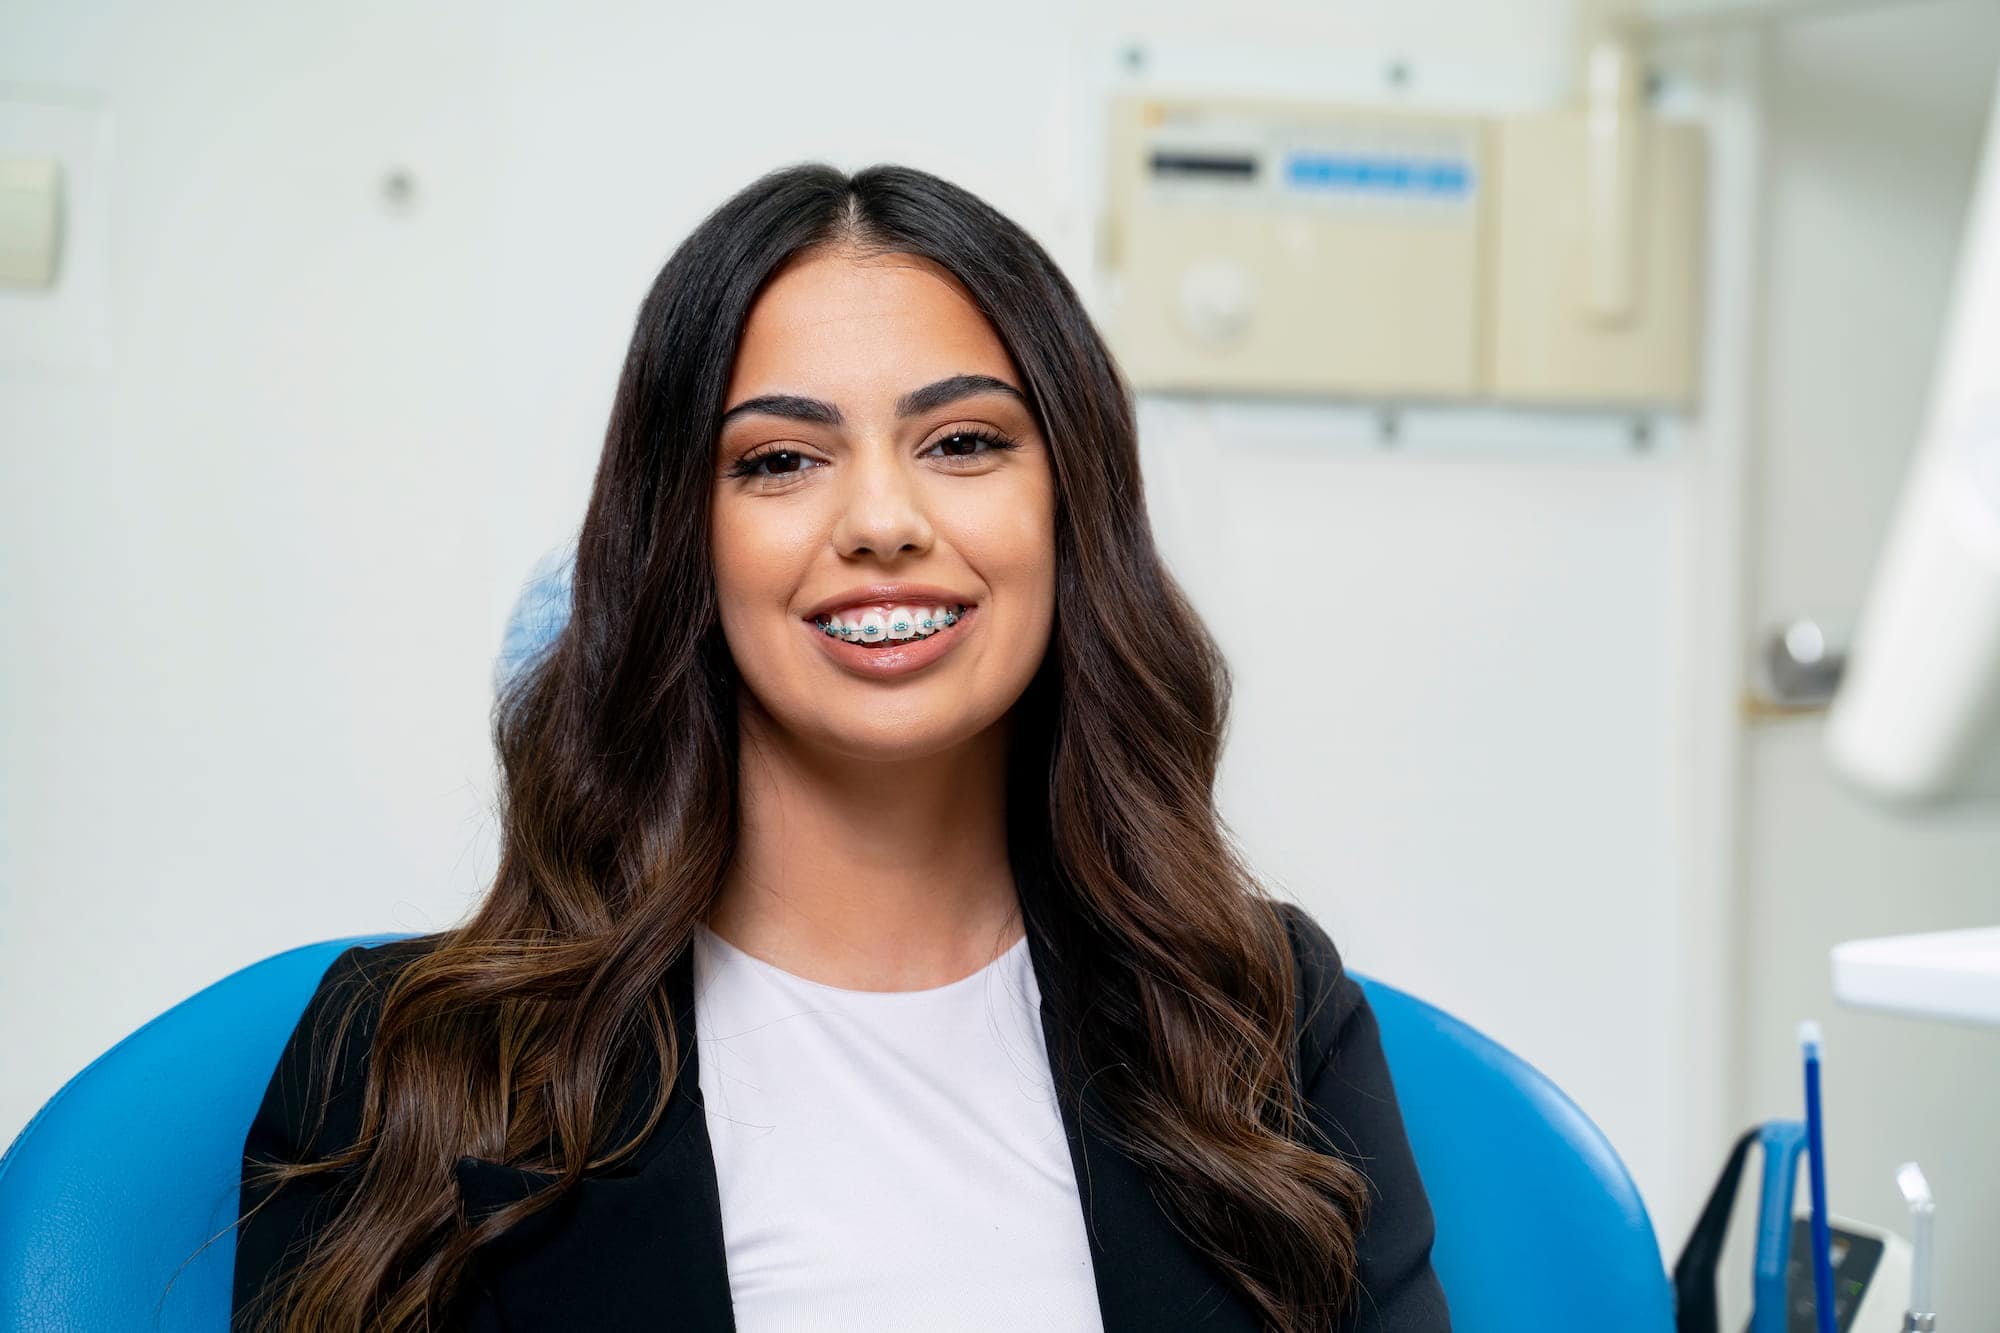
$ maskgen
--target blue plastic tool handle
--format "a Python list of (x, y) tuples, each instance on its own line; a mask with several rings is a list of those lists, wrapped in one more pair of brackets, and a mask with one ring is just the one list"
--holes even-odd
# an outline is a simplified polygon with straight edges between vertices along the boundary
[(1807, 1129), (1802, 1121), (1770, 1120), (1759, 1128), (1759, 1142), (1763, 1155), (1763, 1176), (1753, 1277), (1753, 1311), (1750, 1333), (1788, 1333), (1788, 1276), (1797, 1165), (1807, 1143)]

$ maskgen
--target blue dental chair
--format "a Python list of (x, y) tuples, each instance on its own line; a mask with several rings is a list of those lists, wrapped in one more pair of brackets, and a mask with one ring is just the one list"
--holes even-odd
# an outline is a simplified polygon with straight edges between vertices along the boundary
[[(0, 1159), (0, 1330), (225, 1330), (229, 1324), (240, 1148), (279, 1052), (324, 969), (347, 946), (401, 937), (373, 934), (304, 945), (247, 966), (159, 1015), (88, 1065), (51, 1099)], [(1544, 1077), (1466, 1025), (1397, 989), (1364, 976), (1438, 1228), (1433, 1258), (1460, 1333), (1671, 1333), (1671, 1288), (1646, 1210), (1613, 1149), (1581, 1112)]]
[[(53, 1096), (0, 1158), (0, 1330), (224, 1330), (228, 1328), (241, 1146), (280, 1051), (326, 967), (347, 947), (403, 937), (382, 933), (307, 944), (252, 963), (162, 1013), (90, 1063)], [(1447, 1294), (1457, 1333), (1672, 1333), (1673, 1292), (1647, 1211), (1614, 1149), (1577, 1107), (1543, 1075), (1473, 1029), (1421, 1000), (1371, 978), (1360, 978), (1377, 1016), (1415, 1156), (1437, 1219), (1434, 1264)], [(558, 631), (567, 608), (567, 559), (540, 565), (508, 625), (497, 684), (527, 662)]]

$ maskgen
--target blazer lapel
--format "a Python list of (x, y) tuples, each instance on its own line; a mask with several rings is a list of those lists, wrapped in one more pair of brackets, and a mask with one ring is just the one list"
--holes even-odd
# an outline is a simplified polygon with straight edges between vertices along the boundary
[[(1085, 1223), (1103, 1325), (1106, 1333), (1149, 1333), (1163, 1329), (1241, 1330), (1256, 1333), (1262, 1328), (1251, 1305), (1185, 1237), (1157, 1201), (1140, 1165), (1101, 1131), (1115, 1119), (1074, 1059), (1057, 1059), (1059, 1053), (1074, 1049), (1072, 1035), (1063, 1031), (1054, 1005), (1044, 1000), (1041, 1016)], [(1045, 944), (1029, 929), (1029, 951), (1042, 996), (1054, 995)]]
[[(481, 1295), (467, 1326), (479, 1333), (554, 1333), (582, 1328), (617, 1330), (669, 1327), (694, 1333), (732, 1333), (735, 1329), (714, 1160), (700, 1100), (691, 950), (685, 950), (666, 976), (677, 1027), (681, 1064), (660, 1122), (639, 1149), (612, 1171), (586, 1175), (563, 1200), (512, 1228), (478, 1253), (473, 1276)], [(526, 1195), (557, 1178), (471, 1157), (460, 1157), (455, 1171), (471, 1218)], [(636, 1134), (658, 1091), (657, 1061), (643, 1060), (639, 1086), (622, 1111), (617, 1142)]]
[[(472, 1284), (484, 1294), (471, 1327), (519, 1333), (586, 1326), (613, 1329), (671, 1326), (700, 1333), (735, 1333), (718, 1183), (699, 1087), (699, 1056), (695, 1037), (692, 950), (684, 950), (667, 976), (683, 1059), (661, 1122), (643, 1146), (615, 1171), (585, 1177), (566, 1199), (510, 1230), (479, 1253)], [(1100, 1131), (1111, 1114), (1072, 1061), (1055, 1059), (1068, 1037), (1046, 1002), (1042, 1016), (1106, 1333), (1150, 1333), (1165, 1328), (1256, 1332), (1262, 1327), (1252, 1306), (1182, 1234), (1154, 1197), (1140, 1166)], [(552, 1181), (555, 1177), (465, 1156), (456, 1169), (472, 1218)], [(620, 1138), (635, 1132), (658, 1087), (650, 1062), (640, 1093), (627, 1107)], [(1052, 994), (1045, 946), (1030, 930), (1029, 952), (1043, 996)]]

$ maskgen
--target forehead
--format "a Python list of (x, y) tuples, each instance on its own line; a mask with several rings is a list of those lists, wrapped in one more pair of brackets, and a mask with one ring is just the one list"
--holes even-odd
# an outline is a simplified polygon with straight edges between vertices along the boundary
[(795, 259), (769, 281), (752, 306), (736, 354), (725, 405), (765, 393), (808, 393), (865, 411), (886, 406), (914, 386), (957, 373), (987, 373), (1019, 385), (1019, 378), (998, 336), (962, 283), (937, 263), (914, 255), (860, 256), (845, 252), (820, 252)]

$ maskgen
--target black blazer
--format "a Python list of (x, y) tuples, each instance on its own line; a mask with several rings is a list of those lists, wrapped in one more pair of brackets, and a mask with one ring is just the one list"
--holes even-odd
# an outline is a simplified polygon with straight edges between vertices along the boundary
[[(609, 1172), (584, 1177), (568, 1197), (505, 1233), (476, 1255), (451, 1313), (453, 1326), (485, 1333), (532, 1333), (539, 1330), (734, 1330), (717, 1180), (701, 1103), (694, 1034), (691, 950), (684, 950), (668, 976), (684, 1062), (659, 1126), (635, 1154)], [(1297, 1050), (1309, 1118), (1367, 1172), (1374, 1207), (1359, 1241), (1361, 1294), (1341, 1330), (1428, 1333), (1450, 1329), (1445, 1299), (1430, 1262), (1434, 1220), (1410, 1151), (1371, 1008), (1323, 930), (1306, 912), (1286, 904), (1287, 928), (1299, 966)], [(1152, 1194), (1138, 1164), (1100, 1135), (1080, 1107), (1109, 1118), (1095, 1090), (1059, 1079), (1059, 1099), (1079, 1188), (1103, 1325), (1107, 1333), (1259, 1329), (1258, 1311), (1211, 1261), (1188, 1242)], [(357, 982), (378, 996), (381, 977), (419, 941), (346, 949), (330, 965), (284, 1050), (245, 1141), (244, 1164), (320, 1156), (357, 1138), (364, 1063), (376, 1011), (366, 1000), (343, 1050), (320, 1139), (305, 1145), (309, 1067), (326, 1058), (316, 1027)], [(337, 1208), (350, 1176), (291, 1183), (238, 1230), (233, 1326), (242, 1327), (255, 1293), (273, 1270), (295, 1262), (306, 1240)], [(470, 1218), (525, 1195), (556, 1177), (465, 1155), (454, 1169)], [(625, 1142), (658, 1091), (650, 1070), (614, 1141)], [(1044, 995), (1050, 990), (1042, 946), (1030, 931), (1030, 956)], [(1053, 1056), (1059, 1036), (1044, 1006), (1044, 1031)], [(264, 1196), (246, 1184), (239, 1200), (245, 1212)]]

